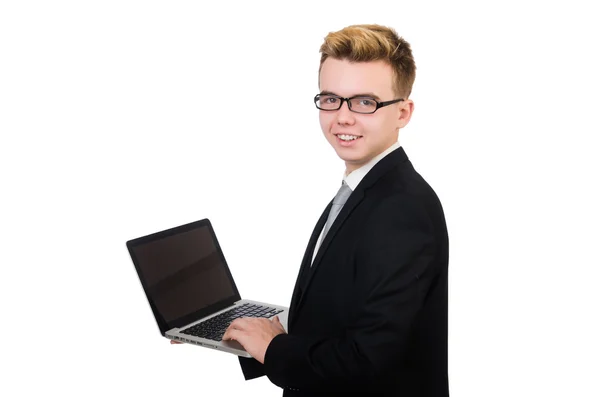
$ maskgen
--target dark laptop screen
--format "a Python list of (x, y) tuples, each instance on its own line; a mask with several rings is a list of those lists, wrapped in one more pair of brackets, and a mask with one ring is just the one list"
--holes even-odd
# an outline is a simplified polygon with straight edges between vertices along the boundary
[[(179, 327), (197, 319), (193, 316), (204, 316), (217, 306), (229, 305), (240, 298), (213, 231), (207, 219), (127, 242), (131, 255), (162, 332), (175, 326)], [(161, 321), (165, 323), (168, 329), (162, 330)]]

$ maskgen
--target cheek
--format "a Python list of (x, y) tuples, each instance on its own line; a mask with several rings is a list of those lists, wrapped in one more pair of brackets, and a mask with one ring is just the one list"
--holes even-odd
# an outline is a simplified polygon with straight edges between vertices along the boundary
[(379, 120), (376, 118), (369, 117), (365, 117), (361, 119), (361, 130), (369, 136), (374, 136), (378, 135), (381, 128), (381, 124)]
[(326, 133), (330, 131), (332, 119), (331, 114), (324, 112), (320, 112), (319, 115), (319, 120), (321, 128), (324, 133)]
[(389, 111), (388, 117), (386, 119), (386, 128), (387, 126), (390, 130), (394, 130), (397, 128), (398, 124), (398, 119), (400, 114), (392, 108)]
[(389, 117), (373, 117), (365, 121), (365, 128), (373, 134), (383, 138), (389, 134), (394, 128), (394, 120)]

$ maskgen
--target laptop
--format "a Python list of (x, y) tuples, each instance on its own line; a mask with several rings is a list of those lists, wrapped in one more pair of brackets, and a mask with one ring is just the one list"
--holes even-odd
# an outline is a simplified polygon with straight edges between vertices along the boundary
[(257, 301), (242, 299), (230, 271), (209, 219), (204, 219), (130, 240), (126, 244), (132, 260), (162, 336), (177, 341), (218, 350), (245, 357), (251, 357), (238, 341), (221, 341), (222, 335), (234, 319), (241, 317), (255, 317), (272, 318), (277, 315), (287, 332), (288, 307), (268, 304)]

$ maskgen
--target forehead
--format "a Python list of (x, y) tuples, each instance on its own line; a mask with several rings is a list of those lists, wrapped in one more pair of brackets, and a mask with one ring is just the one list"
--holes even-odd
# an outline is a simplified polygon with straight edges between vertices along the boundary
[(319, 89), (322, 91), (328, 91), (345, 97), (363, 93), (373, 93), (384, 99), (393, 96), (393, 71), (390, 65), (383, 61), (361, 62), (352, 62), (332, 58), (328, 58), (323, 63), (319, 77)]

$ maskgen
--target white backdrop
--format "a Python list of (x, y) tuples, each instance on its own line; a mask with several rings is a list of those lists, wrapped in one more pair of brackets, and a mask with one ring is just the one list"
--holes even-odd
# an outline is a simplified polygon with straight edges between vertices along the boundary
[(2, 395), (147, 395), (220, 395), (279, 396), (282, 391), (263, 378), (245, 383), (235, 356), (193, 346), (172, 346), (160, 336), (124, 243), (132, 238), (206, 217), (211, 220), (243, 297), (288, 305), (305, 246), (321, 211), (337, 190), (344, 166), (322, 136), (312, 98), (317, 92), (318, 49), (326, 33), (354, 23), (377, 23), (392, 26), (412, 45), (417, 65), (414, 117), (399, 139), (417, 170), (433, 187), (444, 205), (450, 237), (450, 288), (449, 373), (452, 396), (599, 396), (600, 352), (598, 226), (600, 221), (597, 158), (599, 93), (598, 20), (585, 2), (420, 2), (319, 1), (314, 3), (157, 1), (47, 2), (6, 2), (0, 4), (0, 120), (1, 224), (0, 275)]

